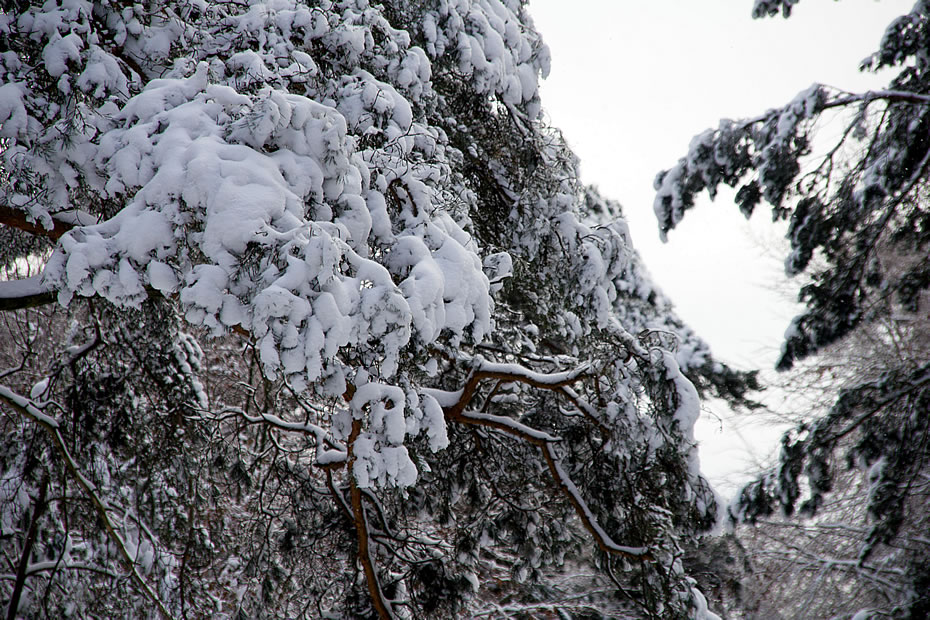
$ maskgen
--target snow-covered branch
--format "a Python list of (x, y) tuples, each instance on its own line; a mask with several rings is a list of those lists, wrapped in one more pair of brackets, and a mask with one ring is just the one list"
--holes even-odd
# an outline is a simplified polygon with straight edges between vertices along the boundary
[(58, 421), (44, 413), (33, 401), (14, 392), (5, 386), (0, 385), (0, 400), (34, 421), (48, 433), (66, 468), (90, 501), (103, 525), (110, 539), (117, 548), (119, 555), (133, 582), (156, 607), (163, 618), (170, 619), (174, 617), (152, 588), (142, 577), (138, 571), (135, 559), (130, 552), (110, 516), (110, 508), (108, 503), (98, 492), (96, 485), (82, 474), (60, 432)]
[(551, 444), (544, 444), (541, 448), (549, 469), (560, 488), (569, 499), (585, 527), (594, 537), (601, 550), (607, 553), (640, 560), (652, 561), (652, 556), (647, 548), (626, 546), (617, 544), (602, 528), (587, 503), (581, 495), (575, 484), (563, 469)]
[[(362, 494), (354, 476), (350, 474), (349, 479), (352, 514), (358, 541), (358, 557), (363, 569), (369, 594), (376, 611), (381, 620), (390, 620), (395, 617), (390, 602), (384, 595), (381, 585), (376, 564), (372, 554), (371, 543), (367, 513), (362, 501)], [(362, 430), (361, 420), (355, 420), (347, 443), (348, 449), (348, 468), (351, 473), (356, 459), (354, 448)]]
[(0, 311), (9, 311), (41, 306), (53, 303), (57, 297), (57, 291), (51, 288), (43, 280), (43, 276), (39, 274), (28, 278), (0, 281)]
[(539, 447), (555, 482), (562, 493), (566, 496), (585, 527), (593, 537), (601, 550), (609, 554), (649, 561), (653, 559), (647, 548), (618, 545), (601, 527), (592, 511), (574, 483), (562, 467), (556, 455), (554, 446), (562, 439), (530, 427), (508, 417), (467, 410), (468, 405), (483, 379), (524, 383), (540, 389), (555, 391), (568, 398), (574, 405), (583, 407), (585, 417), (596, 424), (601, 431), (604, 427), (598, 421), (592, 408), (581, 400), (568, 386), (579, 381), (589, 373), (591, 368), (589, 364), (584, 364), (572, 370), (550, 374), (539, 373), (515, 364), (494, 364), (479, 358), (465, 386), (461, 391), (453, 393), (457, 399), (443, 398), (446, 404), (443, 409), (447, 419), (460, 424), (492, 428), (522, 439)]
[(54, 212), (50, 216), (50, 227), (46, 227), (43, 223), (31, 221), (26, 212), (0, 204), (0, 225), (9, 226), (34, 235), (43, 236), (53, 240), (57, 240), (68, 231), (78, 226), (92, 225), (98, 222), (97, 218), (91, 214), (76, 210)]
[(493, 428), (522, 438), (534, 443), (546, 443), (559, 441), (561, 439), (550, 434), (530, 427), (505, 416), (494, 415), (471, 411), (464, 411), (451, 419), (462, 424)]
[(237, 416), (252, 424), (264, 424), (276, 429), (283, 431), (308, 435), (314, 437), (317, 451), (316, 465), (323, 467), (341, 467), (345, 465), (348, 457), (347, 450), (330, 436), (321, 426), (308, 422), (287, 421), (276, 415), (263, 411), (256, 415), (250, 415), (240, 408), (226, 407), (223, 413)]
[(554, 373), (540, 373), (520, 365), (489, 362), (478, 355), (472, 362), (473, 367), (463, 388), (456, 392), (443, 392), (436, 390), (429, 391), (444, 408), (448, 410), (448, 415), (456, 416), (465, 411), (481, 382), (487, 379), (526, 384), (538, 388), (548, 390), (556, 390), (574, 383), (585, 377), (591, 370), (590, 364), (583, 364), (571, 370)]

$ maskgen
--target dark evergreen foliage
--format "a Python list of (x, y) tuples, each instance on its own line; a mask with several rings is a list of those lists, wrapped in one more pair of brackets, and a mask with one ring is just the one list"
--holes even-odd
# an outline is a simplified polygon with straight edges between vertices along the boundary
[[(824, 415), (804, 421), (783, 439), (780, 463), (775, 470), (744, 488), (732, 514), (733, 519), (755, 521), (780, 512), (805, 516), (820, 515), (835, 489), (835, 481), (846, 468), (856, 469), (867, 483), (868, 529), (860, 540), (859, 563), (866, 563), (878, 547), (909, 549), (908, 572), (927, 562), (928, 547), (904, 534), (923, 521), (928, 511), (928, 476), (930, 469), (930, 372), (925, 326), (930, 312), (930, 203), (927, 199), (930, 163), (930, 3), (922, 0), (888, 27), (877, 52), (864, 62), (864, 70), (897, 69), (886, 90), (855, 94), (816, 84), (787, 104), (751, 119), (724, 122), (695, 138), (688, 155), (656, 178), (656, 207), (662, 236), (667, 235), (705, 189), (713, 198), (720, 184), (736, 188), (736, 205), (748, 218), (763, 200), (771, 207), (774, 220), (787, 220), (791, 251), (784, 262), (787, 274), (803, 278), (799, 299), (806, 307), (789, 328), (777, 368), (785, 371), (808, 357), (828, 352), (841, 365), (852, 350), (857, 358), (875, 357), (854, 367), (858, 371), (841, 385), (834, 403)], [(928, 590), (902, 585), (907, 594), (885, 605), (903, 617), (927, 606)], [(754, 16), (790, 15), (794, 1), (756, 0)], [(825, 146), (815, 139), (822, 124), (843, 123), (838, 139)], [(849, 338), (864, 330), (874, 335), (876, 344), (872, 351), (854, 351), (858, 341)]]

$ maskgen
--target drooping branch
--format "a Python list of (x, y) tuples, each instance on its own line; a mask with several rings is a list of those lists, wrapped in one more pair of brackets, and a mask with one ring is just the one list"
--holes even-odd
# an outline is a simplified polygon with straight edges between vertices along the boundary
[(336, 504), (350, 522), (354, 522), (354, 517), (351, 508), (340, 491), (334, 484), (332, 474), (331, 468), (325, 468), (326, 483), (327, 487)]
[(649, 562), (654, 559), (647, 548), (626, 546), (616, 543), (599, 524), (594, 514), (571, 479), (561, 466), (553, 446), (562, 440), (550, 434), (533, 428), (507, 417), (466, 410), (482, 380), (486, 379), (527, 384), (537, 388), (554, 391), (566, 397), (577, 407), (586, 407), (583, 413), (603, 431), (603, 426), (596, 419), (592, 408), (581, 400), (569, 386), (584, 377), (590, 370), (590, 366), (584, 365), (570, 371), (548, 374), (538, 373), (514, 364), (495, 364), (479, 359), (464, 388), (455, 394), (456, 398), (443, 406), (444, 415), (448, 421), (471, 426), (482, 426), (504, 432), (524, 440), (540, 448), (555, 483), (559, 489), (568, 499), (585, 528), (594, 538), (599, 548), (606, 553)]
[[(847, 93), (824, 102), (820, 106), (822, 110), (840, 108), (855, 104), (870, 104), (877, 101), (882, 101), (890, 103), (905, 103), (917, 105), (930, 105), (930, 96), (912, 92), (895, 90), (878, 90), (859, 93)], [(739, 127), (745, 129), (756, 124), (768, 121), (780, 113), (781, 109), (777, 108), (760, 115), (740, 121)]]
[(68, 471), (89, 499), (111, 540), (115, 545), (131, 579), (148, 599), (153, 603), (164, 618), (173, 619), (172, 615), (151, 587), (145, 581), (139, 573), (134, 560), (110, 517), (110, 508), (106, 501), (97, 493), (96, 485), (81, 473), (68, 448), (59, 430), (58, 421), (46, 414), (32, 401), (14, 392), (5, 386), (0, 385), (0, 400), (27, 417), (32, 419), (48, 433), (53, 443), (63, 460)]
[(598, 417), (595, 410), (590, 404), (586, 402), (572, 389), (568, 386), (563, 386), (560, 391), (588, 420), (597, 426), (602, 435), (606, 437), (609, 435), (609, 428)]
[(317, 459), (315, 465), (322, 468), (341, 468), (345, 465), (347, 458), (346, 447), (334, 441), (322, 427), (308, 422), (294, 422), (285, 420), (276, 415), (261, 411), (258, 415), (251, 415), (236, 407), (227, 407), (224, 412), (241, 418), (251, 424), (263, 424), (271, 428), (286, 432), (298, 433), (314, 437), (317, 449)]
[(540, 446), (545, 459), (552, 475), (563, 492), (569, 499), (586, 529), (593, 535), (600, 549), (609, 554), (649, 561), (653, 559), (646, 547), (635, 547), (619, 545), (601, 528), (590, 508), (581, 496), (576, 486), (564, 470), (557, 458), (552, 445), (547, 443)]

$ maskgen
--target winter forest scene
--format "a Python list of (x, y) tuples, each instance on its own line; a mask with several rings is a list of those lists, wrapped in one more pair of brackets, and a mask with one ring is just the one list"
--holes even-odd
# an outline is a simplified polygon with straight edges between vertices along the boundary
[[(594, 26), (620, 29), (584, 0), (450, 0), (4, 0), (0, 7), (0, 611), (6, 618), (183, 619), (930, 619), (930, 0), (888, 0), (880, 24), (854, 1), (748, 0), (706, 3), (752, 38), (753, 28), (771, 28), (773, 60), (750, 71), (731, 68), (725, 79), (746, 92), (791, 71), (792, 26), (809, 10), (846, 13), (874, 28), (860, 56), (839, 53), (842, 27), (821, 22), (824, 56), (871, 81), (861, 90), (816, 77), (749, 110), (694, 112), (705, 97), (691, 87), (662, 98), (663, 71), (634, 75), (636, 63), (683, 64), (656, 36), (622, 59), (599, 56)], [(748, 227), (693, 233), (689, 223), (714, 210), (772, 233), (758, 250), (776, 260), (777, 276), (758, 270), (754, 286), (772, 285), (792, 312), (774, 328), (773, 355), (733, 362), (681, 310), (636, 244), (671, 252), (680, 236), (722, 253), (744, 242)], [(607, 144), (599, 179), (547, 109), (546, 82), (562, 48), (547, 44), (549, 24), (562, 19), (593, 29), (564, 52), (587, 54), (586, 69), (624, 94), (608, 102), (577, 88), (566, 97)], [(711, 436), (736, 427), (770, 442), (751, 465), (714, 450)], [(770, 321), (751, 305), (706, 293), (696, 304), (704, 312), (760, 326)], [(668, 278), (699, 279), (701, 250), (675, 259)], [(643, 131), (607, 138), (606, 111)], [(658, 165), (641, 172), (628, 162), (661, 145)], [(671, 39), (676, 18), (667, 7), (650, 19)], [(635, 105), (656, 108), (666, 119), (648, 122)], [(646, 16), (651, 3), (611, 3)], [(750, 286), (731, 281), (743, 299), (756, 295)], [(726, 481), (703, 465), (736, 473)]]

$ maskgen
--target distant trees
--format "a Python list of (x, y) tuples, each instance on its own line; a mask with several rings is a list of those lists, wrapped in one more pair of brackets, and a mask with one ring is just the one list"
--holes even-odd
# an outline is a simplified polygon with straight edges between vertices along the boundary
[[(786, 556), (765, 562), (765, 568), (789, 566), (790, 578), (773, 581), (764, 604), (783, 599), (785, 616), (809, 617), (810, 609), (803, 600), (778, 597), (804, 591), (785, 584), (808, 585), (820, 578), (834, 581), (838, 587), (831, 614), (856, 613), (848, 601), (859, 603), (866, 614), (921, 618), (930, 613), (930, 541), (926, 536), (930, 474), (930, 259), (930, 203), (927, 199), (930, 148), (930, 3), (918, 0), (912, 11), (891, 23), (877, 52), (863, 64), (863, 69), (898, 68), (887, 90), (850, 94), (817, 84), (786, 105), (745, 121), (727, 121), (695, 138), (688, 155), (656, 178), (656, 207), (663, 236), (674, 227), (704, 189), (713, 197), (721, 183), (736, 188), (736, 203), (748, 217), (762, 200), (773, 208), (773, 218), (787, 220), (791, 251), (784, 264), (789, 275), (805, 274), (807, 282), (799, 291), (806, 308), (789, 329), (778, 367), (784, 371), (812, 355), (820, 355), (805, 373), (836, 395), (831, 404), (817, 415), (806, 416), (784, 439), (779, 467), (743, 490), (730, 515), (737, 521), (759, 522), (779, 512), (808, 516), (806, 524), (776, 519), (751, 535), (766, 553)], [(795, 2), (756, 0), (754, 15), (789, 14)], [(827, 121), (843, 127), (832, 143), (817, 132)]]
[(557, 614), (563, 617), (691, 617), (707, 615), (703, 598), (681, 566), (682, 546), (715, 524), (719, 506), (696, 466), (693, 428), (700, 390), (744, 403), (755, 378), (719, 365), (645, 276), (618, 207), (579, 183), (575, 158), (557, 133), (538, 120), (537, 78), (548, 70), (548, 53), (517, 0), (391, 1), (355, 0), (131, 3), (64, 0), (6, 3), (0, 15), (0, 454), (0, 593), (7, 617), (494, 617)]
[[(836, 470), (831, 488), (814, 514), (784, 516), (776, 513), (753, 517), (753, 525), (736, 531), (748, 569), (742, 579), (739, 605), (731, 601), (732, 610), (746, 609), (749, 617), (817, 618), (850, 617), (862, 610), (876, 617), (922, 617), (925, 613), (925, 594), (927, 590), (930, 514), (926, 508), (930, 486), (930, 478), (925, 471), (911, 482), (910, 497), (901, 514), (896, 536), (879, 545), (869, 541), (875, 519), (869, 509), (875, 490), (871, 487), (882, 466), (880, 462), (863, 472), (863, 464), (854, 462), (857, 437), (852, 433), (837, 442)], [(849, 337), (794, 367), (778, 385), (793, 395), (787, 406), (793, 406), (797, 423), (807, 428), (817, 416), (829, 415), (833, 404), (844, 388), (880, 380), (889, 367), (920, 364), (930, 353), (930, 321), (919, 315), (900, 311), (855, 330)], [(883, 412), (894, 421), (895, 411)]]

